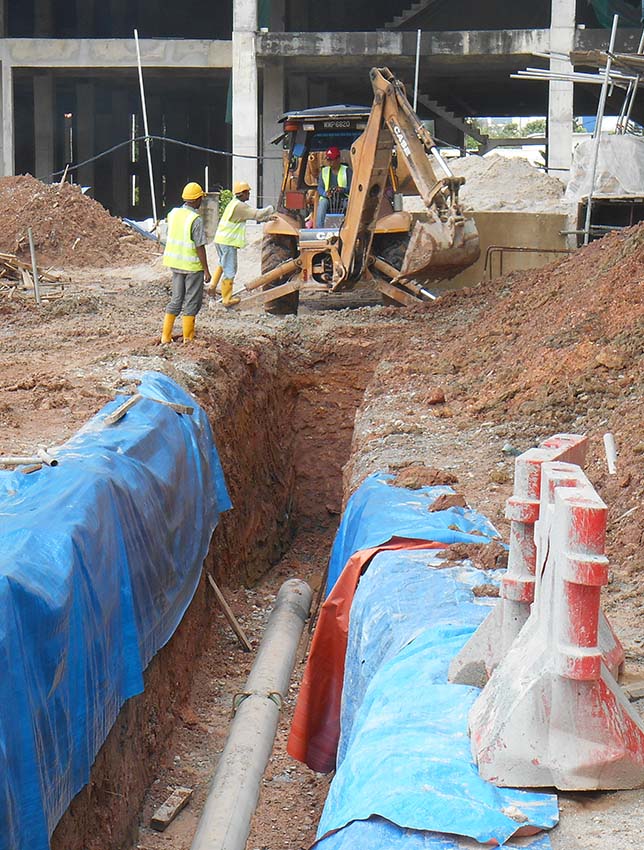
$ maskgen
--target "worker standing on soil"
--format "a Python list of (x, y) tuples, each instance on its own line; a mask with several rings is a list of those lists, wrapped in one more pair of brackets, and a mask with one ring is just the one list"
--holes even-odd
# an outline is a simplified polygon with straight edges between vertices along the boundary
[(166, 309), (161, 338), (161, 343), (170, 343), (172, 339), (172, 331), (176, 317), (183, 308), (183, 343), (194, 339), (195, 318), (202, 305), (204, 283), (208, 283), (211, 279), (205, 248), (206, 238), (203, 220), (197, 211), (201, 205), (205, 192), (199, 184), (190, 181), (184, 188), (182, 193), (183, 205), (170, 211), (167, 217), (168, 227), (167, 238), (162, 263), (173, 271), (171, 300)]
[(228, 308), (239, 303), (240, 299), (232, 296), (234, 279), (237, 272), (237, 250), (246, 246), (246, 222), (250, 220), (261, 222), (268, 220), (275, 211), (272, 205), (257, 210), (247, 203), (250, 196), (250, 185), (246, 182), (235, 182), (233, 189), (233, 197), (224, 210), (215, 235), (215, 242), (220, 264), (215, 271), (212, 283), (209, 289), (210, 294), (214, 295), (218, 281), (224, 273), (221, 285), (223, 305)]
[[(318, 190), (319, 198), (316, 217), (316, 227), (324, 227), (325, 217), (330, 212), (345, 212), (347, 204), (352, 175), (351, 169), (345, 164), (341, 163), (341, 150), (333, 145), (326, 152), (325, 157), (328, 164), (321, 169), (318, 184)], [(330, 210), (332, 199), (336, 200), (337, 209)]]

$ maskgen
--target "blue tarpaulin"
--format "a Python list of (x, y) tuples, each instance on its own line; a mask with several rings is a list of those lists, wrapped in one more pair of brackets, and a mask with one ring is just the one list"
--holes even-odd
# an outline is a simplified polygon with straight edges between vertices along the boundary
[(429, 508), (440, 495), (455, 493), (450, 486), (428, 486), (413, 490), (390, 485), (395, 476), (384, 473), (375, 473), (367, 478), (349, 500), (332, 548), (326, 590), (327, 596), (348, 560), (355, 552), (380, 545), (394, 537), (427, 540), (449, 544), (460, 543), (485, 543), (492, 539), (498, 539), (499, 535), (493, 525), (482, 515), (468, 508), (455, 507), (430, 513)]
[[(511, 837), (519, 827), (528, 824), (548, 829), (557, 824), (558, 810), (556, 796), (495, 787), (481, 778), (471, 756), (466, 715), (478, 694), (477, 688), (447, 683), (449, 663), (489, 612), (491, 601), (474, 597), (472, 586), (498, 581), (499, 574), (477, 570), (467, 562), (450, 566), (433, 551), (397, 551), (377, 553), (361, 578), (352, 604), (344, 677), (338, 766), (318, 829), (318, 850), (344, 850), (350, 846), (381, 850), (403, 847), (407, 850), (462, 850), (468, 840), (513, 844)], [(373, 530), (379, 529), (377, 511), (369, 504), (362, 512)], [(530, 840), (531, 850), (548, 850), (551, 846), (547, 834)], [(341, 530), (338, 536), (358, 538), (365, 532)], [(398, 519), (405, 495), (397, 487)], [(412, 514), (418, 493), (408, 493)], [(406, 529), (414, 528), (412, 519), (402, 516)], [(485, 527), (485, 522), (470, 518), (476, 528)], [(381, 516), (380, 527), (388, 526), (388, 516)], [(412, 536), (434, 537), (426, 532)], [(358, 498), (360, 506), (370, 500)], [(347, 521), (356, 522), (355, 512)]]
[[(55, 453), (59, 464), (25, 476), (20, 471), (0, 473), (0, 850), (47, 850), (50, 836), (75, 794), (87, 783), (91, 766), (126, 699), (143, 691), (143, 673), (153, 656), (170, 639), (194, 595), (219, 513), (231, 507), (207, 416), (189, 395), (170, 379), (158, 373), (143, 373), (139, 391), (144, 397), (116, 425), (106, 426), (103, 419), (126, 398), (115, 399)], [(152, 399), (193, 406), (194, 414), (182, 415)]]

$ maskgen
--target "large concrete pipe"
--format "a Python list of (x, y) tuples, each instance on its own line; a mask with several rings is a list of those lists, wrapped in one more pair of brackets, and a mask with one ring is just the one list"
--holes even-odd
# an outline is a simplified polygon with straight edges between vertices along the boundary
[(206, 803), (190, 850), (244, 850), (250, 829), (250, 822), (257, 803), (261, 779), (271, 753), (278, 723), (281, 705), (286, 694), (294, 664), (296, 651), (303, 627), (310, 610), (312, 592), (307, 583), (296, 578), (285, 582), (280, 589), (255, 661), (246, 684), (245, 691), (236, 698), (237, 708), (226, 744), (213, 779)]

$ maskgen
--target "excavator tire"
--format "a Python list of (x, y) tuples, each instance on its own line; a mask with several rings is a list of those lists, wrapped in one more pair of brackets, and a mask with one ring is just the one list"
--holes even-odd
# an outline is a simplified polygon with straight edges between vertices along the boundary
[[(293, 237), (269, 234), (263, 237), (262, 245), (261, 268), (262, 274), (272, 270), (282, 263), (297, 256), (296, 241)], [(296, 291), (266, 304), (264, 308), (265, 312), (274, 315), (297, 315), (299, 304), (299, 291)], [(287, 277), (276, 280), (265, 289), (269, 289), (286, 282)]]
[[(410, 232), (403, 233), (381, 234), (374, 236), (372, 252), (397, 269), (401, 270), (410, 238)], [(381, 293), (381, 303), (385, 306), (401, 306), (399, 302)]]

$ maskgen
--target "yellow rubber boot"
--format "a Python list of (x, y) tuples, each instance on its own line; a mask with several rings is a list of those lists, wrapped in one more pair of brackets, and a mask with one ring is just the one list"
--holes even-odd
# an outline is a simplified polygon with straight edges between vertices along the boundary
[(232, 296), (233, 288), (233, 281), (229, 279), (224, 279), (221, 284), (222, 292), (222, 302), (225, 307), (231, 307), (236, 305), (240, 302), (240, 298)]
[(213, 295), (215, 294), (217, 286), (221, 278), (223, 272), (223, 268), (221, 266), (217, 266), (214, 271), (211, 277), (211, 280), (207, 288), (209, 293)]
[(184, 343), (190, 341), (194, 340), (195, 332), (195, 316), (182, 316), (183, 335), (183, 339)]
[(172, 332), (176, 315), (166, 313), (164, 317), (161, 339), (161, 343), (163, 344), (172, 343)]

